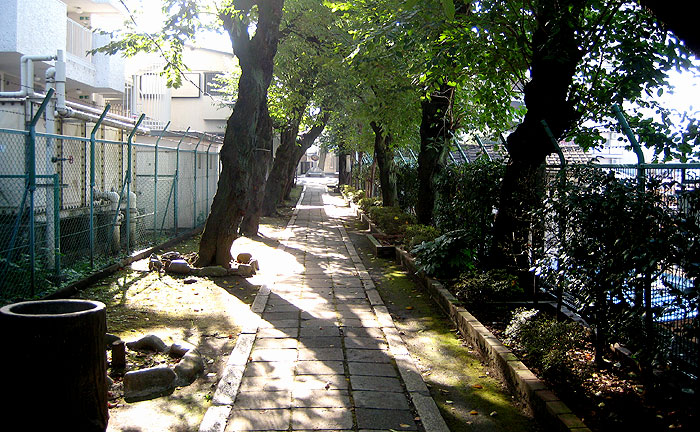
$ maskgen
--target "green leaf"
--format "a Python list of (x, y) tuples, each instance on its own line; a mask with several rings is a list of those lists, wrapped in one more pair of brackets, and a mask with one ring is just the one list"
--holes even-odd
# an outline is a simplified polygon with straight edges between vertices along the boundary
[(453, 20), (455, 15), (455, 9), (454, 0), (441, 0), (444, 12), (448, 20)]

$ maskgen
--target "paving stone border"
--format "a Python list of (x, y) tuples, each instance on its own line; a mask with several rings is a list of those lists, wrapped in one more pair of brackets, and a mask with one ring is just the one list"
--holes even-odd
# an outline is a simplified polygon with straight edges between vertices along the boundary
[[(368, 377), (350, 375), (350, 383), (359, 399), (367, 395), (358, 391), (369, 393), (380, 392), (381, 388), (391, 389), (390, 394), (395, 394), (396, 385), (403, 386), (425, 430), (429, 432), (450, 432), (401, 337), (369, 274), (363, 264), (345, 228), (341, 224), (339, 228), (342, 241), (347, 249), (356, 271), (360, 289), (368, 301), (376, 318), (378, 330), (384, 334), (389, 353), (393, 356), (398, 372), (402, 379), (403, 385), (395, 378)], [(212, 400), (212, 405), (207, 411), (200, 425), (199, 432), (220, 432), (227, 428), (231, 415), (237, 413), (234, 403), (240, 389), (246, 366), (250, 358), (261, 318), (271, 293), (267, 286), (262, 286), (250, 309), (258, 318), (246, 326), (241, 333), (224, 370)], [(377, 421), (393, 416), (408, 415), (405, 410), (376, 410), (368, 400), (363, 406), (355, 406), (354, 415), (346, 408), (315, 408), (293, 407), (291, 421), (292, 426), (306, 424), (310, 418), (320, 421), (324, 419), (329, 423), (315, 427), (327, 426), (327, 429), (338, 428), (346, 429), (353, 426), (353, 416), (357, 419), (358, 428), (363, 431), (368, 426), (375, 427)], [(352, 362), (353, 354), (364, 355), (375, 350), (354, 349), (346, 347), (348, 360)], [(296, 223), (299, 205), (304, 197), (305, 188), (287, 226), (288, 229)], [(280, 424), (287, 424), (290, 419), (274, 417), (270, 421), (279, 420)], [(367, 364), (359, 363), (348, 363), (348, 368), (361, 367)], [(413, 424), (413, 416), (405, 419), (405, 424)], [(315, 348), (316, 355), (320, 353), (320, 348)], [(276, 410), (283, 414), (288, 410)], [(377, 368), (381, 368), (382, 364), (376, 364)], [(348, 292), (351, 300), (353, 294)], [(348, 287), (349, 292), (355, 290)]]
[[(252, 318), (248, 320), (241, 330), (235, 346), (227, 362), (222, 371), (222, 375), (218, 383), (212, 399), (212, 406), (207, 409), (199, 428), (199, 432), (223, 432), (226, 427), (229, 418), (233, 410), (233, 405), (238, 393), (248, 359), (251, 353), (261, 319), (261, 316), (269, 298), (271, 291), (267, 285), (263, 285), (259, 290), (251, 306)], [(285, 230), (289, 230), (296, 222), (300, 204), (305, 196), (306, 186), (304, 186), (291, 217), (287, 224)], [(280, 250), (284, 250), (285, 246), (279, 245)]]
[[(401, 248), (395, 247), (395, 259), (419, 279), (422, 286), (440, 306), (457, 328), (461, 335), (473, 343), (487, 359), (489, 363), (516, 394), (517, 398), (528, 407), (538, 420), (555, 428), (560, 431), (583, 432), (591, 431), (580, 418), (579, 418), (533, 373), (483, 325), (470, 313), (459, 302), (441, 283), (428, 277), (418, 269), (413, 258)], [(362, 222), (367, 224), (369, 232), (382, 232), (356, 204), (346, 198), (346, 200)]]

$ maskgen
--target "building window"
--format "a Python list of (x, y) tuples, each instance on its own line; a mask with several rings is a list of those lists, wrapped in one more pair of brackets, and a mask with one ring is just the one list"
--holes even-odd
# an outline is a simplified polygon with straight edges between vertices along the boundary
[(204, 90), (206, 94), (213, 95), (221, 95), (225, 93), (221, 90), (222, 84), (220, 81), (223, 78), (224, 74), (220, 72), (205, 72), (204, 75), (205, 86)]

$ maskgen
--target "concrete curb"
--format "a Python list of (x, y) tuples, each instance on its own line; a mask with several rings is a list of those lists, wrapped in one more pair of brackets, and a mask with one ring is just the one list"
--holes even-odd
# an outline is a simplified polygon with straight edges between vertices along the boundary
[[(394, 324), (393, 319), (389, 313), (374, 284), (361, 261), (357, 262), (353, 259), (354, 265), (358, 271), (369, 300), (389, 346), (389, 350), (394, 358), (401, 377), (405, 385), (410, 399), (418, 414), (425, 430), (429, 432), (449, 432), (449, 429), (430, 394), (428, 389), (419, 372), (413, 359)], [(356, 250), (345, 228), (341, 225), (339, 229), (341, 233), (342, 239), (351, 256), (357, 256)]]
[(460, 306), (458, 300), (440, 283), (427, 277), (424, 273), (418, 270), (412, 257), (404, 250), (396, 247), (396, 260), (418, 277), (421, 284), (441, 307), (457, 327), (461, 334), (476, 346), (501, 377), (516, 394), (519, 400), (525, 403), (537, 419), (554, 427), (560, 431), (585, 432), (590, 430), (559, 398), (506, 347), (484, 326), (471, 314), (464, 308)]
[[(418, 270), (414, 260), (407, 252), (395, 246), (397, 261), (418, 278), (421, 284), (457, 327), (461, 335), (473, 343), (487, 360), (489, 364), (495, 368), (500, 377), (514, 392), (519, 400), (525, 404), (538, 420), (553, 427), (559, 431), (586, 432), (591, 430), (559, 398), (506, 347), (484, 326), (470, 313), (457, 300), (441, 283), (428, 277), (422, 272)], [(367, 224), (369, 232), (381, 232), (371, 220), (353, 203), (345, 198), (362, 222)]]
[[(212, 405), (207, 410), (200, 424), (199, 432), (223, 432), (233, 409), (233, 405), (237, 396), (241, 381), (255, 340), (262, 314), (269, 298), (271, 291), (269, 286), (262, 284), (251, 306), (251, 311), (256, 318), (247, 322), (241, 330), (235, 346), (222, 372), (222, 376), (217, 385), (212, 401)], [(292, 215), (286, 226), (285, 230), (289, 230), (296, 221), (298, 212), (298, 207), (304, 197), (306, 190), (306, 185), (304, 187)], [(283, 250), (285, 246), (278, 246)]]

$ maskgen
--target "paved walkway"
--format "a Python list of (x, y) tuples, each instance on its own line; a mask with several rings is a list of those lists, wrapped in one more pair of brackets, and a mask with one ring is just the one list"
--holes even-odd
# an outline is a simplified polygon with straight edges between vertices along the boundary
[(288, 235), (279, 249), (295, 258), (298, 267), (261, 270), (277, 273), (272, 284), (262, 287), (250, 309), (258, 315), (243, 330), (213, 397), (213, 406), (208, 410), (200, 427), (200, 432), (335, 430), (369, 431), (378, 430), (412, 430), (443, 431), (448, 430), (372, 281), (349, 238), (340, 218), (349, 216), (349, 209), (336, 197), (329, 196), (324, 185), (308, 183), (287, 228)]

